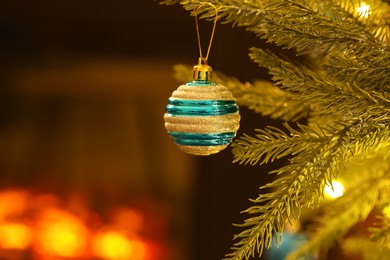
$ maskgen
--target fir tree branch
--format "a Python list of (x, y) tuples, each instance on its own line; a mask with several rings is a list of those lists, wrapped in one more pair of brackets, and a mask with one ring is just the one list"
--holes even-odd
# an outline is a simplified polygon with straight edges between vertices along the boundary
[[(315, 228), (309, 234), (310, 240), (290, 255), (288, 259), (296, 259), (311, 252), (317, 252), (321, 249), (326, 249), (336, 241), (342, 238), (350, 228), (354, 226), (359, 221), (363, 221), (373, 209), (379, 205), (383, 199), (389, 200), (389, 188), (388, 184), (390, 180), (390, 162), (386, 160), (390, 152), (388, 146), (375, 145), (375, 140), (370, 146), (371, 150), (361, 150), (359, 155), (354, 157), (340, 171), (339, 178), (343, 181), (346, 191), (343, 196), (322, 205), (322, 215), (317, 219), (317, 223), (312, 225)], [(371, 240), (382, 239), (387, 235), (390, 242), (390, 231), (386, 225), (380, 227), (370, 229), (373, 234), (377, 233)], [(375, 134), (365, 139), (374, 141), (379, 134)], [(384, 129), (382, 136), (389, 135), (384, 133), (389, 129)], [(382, 240), (383, 244), (388, 244), (386, 240)], [(384, 142), (389, 144), (388, 140)], [(388, 202), (384, 204), (387, 206)]]
[(341, 84), (347, 84), (351, 82), (355, 82), (365, 90), (370, 91), (374, 90), (379, 91), (388, 89), (390, 86), (390, 80), (388, 76), (390, 73), (390, 52), (386, 51), (381, 51), (381, 53), (369, 58), (370, 59), (355, 56), (347, 53), (329, 57), (323, 67), (325, 76), (334, 82), (338, 82)]
[(244, 27), (270, 42), (280, 46), (296, 49), (298, 53), (302, 54), (307, 53), (314, 53), (317, 55), (325, 55), (330, 52), (339, 53), (346, 50), (359, 49), (363, 46), (369, 47), (376, 46), (387, 47), (381, 37), (377, 37), (377, 32), (375, 24), (361, 21), (356, 13), (352, 13), (346, 9), (347, 4), (343, 5), (338, 5), (334, 3), (329, 5), (322, 1), (299, 1), (284, 0), (280, 1), (270, 0), (255, 1), (223, 0), (215, 0), (211, 1), (199, 0), (182, 0), (180, 2), (186, 9), (194, 14), (199, 14), (201, 18), (212, 19), (215, 15), (215, 8), (218, 9), (219, 18), (225, 22)]
[(389, 247), (388, 246), (390, 242), (390, 221), (389, 216), (385, 216), (380, 218), (382, 220), (380, 224), (376, 227), (372, 227), (368, 230), (371, 232), (371, 241), (375, 242), (376, 244), (382, 248), (387, 247)]
[[(302, 207), (313, 207), (318, 205), (324, 186), (337, 176), (337, 172), (340, 167), (340, 163), (347, 161), (354, 156), (365, 154), (370, 154), (381, 148), (388, 149), (390, 142), (390, 132), (387, 126), (372, 132), (362, 129), (359, 121), (344, 126), (336, 132), (328, 130), (321, 132), (305, 127), (300, 128), (303, 133), (299, 133), (290, 129), (292, 137), (278, 130), (271, 128), (261, 131), (257, 138), (244, 137), (244, 141), (237, 141), (233, 146), (233, 153), (237, 156), (235, 160), (245, 163), (263, 163), (296, 152), (295, 156), (290, 160), (290, 164), (270, 173), (279, 175), (276, 180), (262, 187), (262, 189), (272, 189), (270, 193), (263, 194), (253, 201), (262, 206), (254, 206), (243, 212), (258, 215), (248, 219), (241, 225), (247, 229), (234, 237), (241, 240), (233, 246), (234, 252), (228, 255), (232, 259), (247, 259), (255, 253), (255, 247), (260, 255), (263, 249), (270, 246), (272, 239), (272, 233), (283, 232), (285, 222), (291, 218), (298, 218)], [(296, 141), (301, 138), (301, 144)]]
[(234, 155), (234, 162), (238, 162), (241, 164), (248, 164), (252, 165), (259, 164), (264, 164), (289, 155), (296, 155), (305, 150), (309, 146), (315, 148), (325, 142), (331, 137), (330, 134), (326, 134), (324, 130), (320, 132), (303, 125), (298, 125), (300, 129), (306, 131), (296, 131), (287, 124), (285, 124), (287, 132), (286, 132), (274, 127), (268, 127), (264, 130), (260, 129), (256, 129), (257, 134), (253, 138), (245, 134), (232, 144), (232, 152)]
[[(288, 259), (296, 259), (309, 253), (319, 252), (322, 249), (327, 249), (337, 240), (341, 239), (348, 231), (352, 227), (358, 222), (366, 219), (368, 215), (373, 209), (381, 193), (384, 184), (382, 180), (384, 173), (368, 167), (366, 172), (362, 172), (360, 165), (359, 179), (354, 181), (346, 189), (346, 191), (343, 196), (332, 202), (324, 207), (323, 213), (314, 225), (315, 229), (309, 234), (310, 240), (290, 255)], [(352, 169), (347, 169), (349, 175), (353, 175)]]
[[(377, 204), (377, 211), (382, 213), (376, 217), (379, 221), (374, 223), (372, 227), (368, 228), (368, 230), (371, 234), (371, 241), (377, 244), (381, 248), (385, 248), (389, 246), (390, 242), (390, 180), (390, 162), (388, 159), (390, 152), (388, 148), (386, 153), (384, 153), (380, 159), (373, 163), (376, 164), (369, 164), (372, 168), (377, 169), (380, 164), (383, 168), (376, 171), (385, 173), (387, 177), (382, 179), (383, 186), (381, 190), (381, 195)], [(381, 154), (381, 152), (378, 153)]]
[(280, 119), (286, 121), (290, 121), (294, 122), (306, 117), (310, 114), (311, 110), (307, 104), (303, 103), (298, 100), (294, 99), (294, 95), (288, 91), (283, 90), (278, 87), (273, 85), (271, 82), (258, 80), (252, 83), (247, 82), (243, 83), (232, 77), (228, 77), (222, 73), (218, 72), (215, 77), (215, 81), (227, 87), (232, 93), (236, 99), (239, 106), (245, 106), (253, 110), (257, 113), (260, 113), (264, 116), (269, 116), (273, 119)]
[(385, 94), (378, 98), (377, 92), (371, 94), (358, 86), (353, 82), (350, 84), (342, 84), (325, 79), (320, 75), (313, 71), (303, 66), (299, 67), (261, 49), (252, 47), (250, 57), (261, 66), (268, 66), (274, 79), (282, 88), (295, 94), (295, 98), (301, 102), (311, 104), (318, 109), (325, 111), (330, 114), (337, 115), (342, 118), (349, 118), (352, 120), (364, 118), (368, 116), (373, 120), (377, 120), (376, 124), (380, 125), (387, 124), (390, 120), (390, 103)]
[[(174, 75), (175, 79), (180, 83), (183, 84), (187, 82), (189, 82), (193, 80), (193, 67), (183, 64), (178, 64), (173, 67)], [(213, 76), (215, 76), (215, 72), (213, 70)]]
[(352, 237), (354, 238), (349, 238), (344, 241), (342, 245), (343, 251), (350, 254), (363, 256), (363, 258), (369, 260), (373, 259), (380, 260), (387, 260), (390, 254), (390, 249), (387, 245), (387, 247), (381, 247), (376, 243), (375, 243), (369, 239), (362, 237)]
[[(257, 199), (252, 201), (260, 206), (254, 206), (243, 212), (257, 215), (248, 219), (241, 225), (247, 229), (235, 236), (235, 239), (241, 239), (232, 246), (233, 253), (226, 255), (231, 259), (247, 259), (255, 254), (255, 249), (261, 255), (264, 248), (269, 248), (271, 244), (273, 233), (283, 232), (285, 223), (291, 218), (298, 218), (302, 207), (314, 206), (318, 202), (309, 198), (319, 198), (325, 184), (330, 182), (338, 166), (339, 158), (344, 158), (348, 157), (349, 150), (343, 149), (341, 144), (349, 131), (356, 124), (352, 124), (342, 128), (341, 130), (331, 135), (321, 135), (325, 138), (315, 147), (310, 146), (310, 149), (306, 149), (292, 159), (289, 165), (270, 173), (278, 174), (278, 178), (272, 182), (265, 185), (261, 189), (272, 189), (270, 193), (261, 194)], [(310, 183), (309, 189), (301, 187), (306, 183)], [(278, 150), (283, 153), (283, 149)]]

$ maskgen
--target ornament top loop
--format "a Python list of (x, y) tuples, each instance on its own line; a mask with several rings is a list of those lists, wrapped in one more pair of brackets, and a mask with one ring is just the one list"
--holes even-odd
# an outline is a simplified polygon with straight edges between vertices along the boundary
[(215, 16), (213, 24), (213, 26), (209, 43), (208, 48), (206, 55), (206, 57), (203, 57), (202, 52), (200, 36), (199, 28), (198, 19), (197, 15), (195, 13), (195, 20), (197, 36), (198, 41), (199, 55), (200, 59), (201, 59), (206, 63), (209, 56), (210, 51), (214, 35), (218, 18), (218, 9), (214, 6), (215, 5), (209, 4), (215, 8)]

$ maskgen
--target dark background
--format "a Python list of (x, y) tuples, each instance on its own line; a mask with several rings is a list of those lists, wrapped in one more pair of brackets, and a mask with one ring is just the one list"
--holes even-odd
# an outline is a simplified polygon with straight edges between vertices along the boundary
[[(231, 223), (241, 223), (246, 217), (239, 212), (252, 205), (247, 199), (258, 197), (258, 188), (268, 179), (267, 172), (272, 168), (243, 166), (232, 164), (233, 157), (229, 148), (219, 154), (201, 158), (185, 155), (172, 144), (163, 126), (164, 106), (170, 94), (179, 84), (173, 79), (171, 67), (177, 63), (196, 64), (198, 52), (194, 18), (179, 6), (161, 6), (153, 0), (114, 0), (110, 1), (42, 0), (38, 1), (5, 1), (0, 4), (0, 63), (1, 67), (0, 80), (1, 187), (25, 186), (54, 191), (63, 196), (73, 191), (82, 191), (88, 195), (92, 207), (104, 210), (110, 203), (125, 202), (135, 196), (146, 196), (166, 205), (171, 210), (169, 236), (177, 259), (220, 259), (229, 252), (233, 235), (241, 231)], [(250, 61), (248, 55), (248, 47), (264, 45), (254, 35), (240, 28), (232, 28), (230, 24), (218, 24), (209, 60), (214, 69), (236, 77), (243, 81), (266, 77), (265, 72)], [(261, 128), (272, 122), (241, 107), (241, 128), (238, 135), (243, 133), (254, 134), (254, 128)], [(201, 22), (202, 45), (207, 46), (212, 23)]]

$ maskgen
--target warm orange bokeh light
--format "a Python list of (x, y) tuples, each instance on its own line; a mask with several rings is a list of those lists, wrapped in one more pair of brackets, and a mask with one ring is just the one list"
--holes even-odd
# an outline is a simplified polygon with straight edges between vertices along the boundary
[(32, 234), (30, 229), (27, 225), (19, 223), (2, 223), (0, 226), (0, 248), (6, 249), (23, 250), (27, 249), (30, 245), (32, 238)]
[(0, 219), (3, 219), (9, 216), (18, 215), (20, 215), (24, 213), (27, 209), (29, 205), (30, 195), (26, 190), (18, 189), (8, 189), (10, 190), (5, 190), (0, 192)]
[(99, 233), (95, 236), (92, 242), (92, 248), (94, 255), (100, 258), (110, 260), (126, 260), (130, 259), (135, 260), (145, 260), (146, 250), (145, 244), (141, 241), (136, 239), (129, 239), (123, 234), (118, 232), (112, 231), (108, 231)]
[[(150, 220), (142, 210), (120, 206), (111, 209), (108, 218), (109, 225), (105, 225), (97, 214), (89, 210), (83, 196), (79, 194), (75, 194), (66, 202), (57, 195), (52, 193), (36, 194), (27, 189), (14, 188), (0, 191), (0, 259), (5, 254), (26, 254), (31, 254), (32, 259), (46, 260), (63, 259), (134, 260), (146, 260), (157, 259), (160, 252), (154, 243), (142, 239), (138, 236), (148, 228), (155, 230), (148, 224)], [(13, 259), (21, 259), (19, 255), (11, 258)]]
[(138, 232), (142, 230), (144, 224), (144, 220), (142, 214), (138, 211), (133, 209), (127, 208), (122, 208), (118, 209), (113, 212), (112, 221), (113, 224), (122, 230), (126, 230), (132, 232)]
[(36, 249), (38, 253), (42, 254), (55, 255), (72, 258), (77, 258), (83, 256), (86, 252), (87, 248), (87, 244), (89, 237), (89, 233), (87, 229), (79, 218), (59, 209), (50, 208), (43, 211), (37, 223), (36, 236), (36, 243), (37, 241)]

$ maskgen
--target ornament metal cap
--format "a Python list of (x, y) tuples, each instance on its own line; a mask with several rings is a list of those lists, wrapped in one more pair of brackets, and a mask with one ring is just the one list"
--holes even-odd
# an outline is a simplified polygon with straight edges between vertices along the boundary
[(207, 65), (207, 60), (204, 58), (199, 58), (198, 60), (198, 64), (193, 67), (193, 79), (196, 80), (202, 80), (207, 81), (211, 80), (212, 73), (212, 69), (211, 67)]

